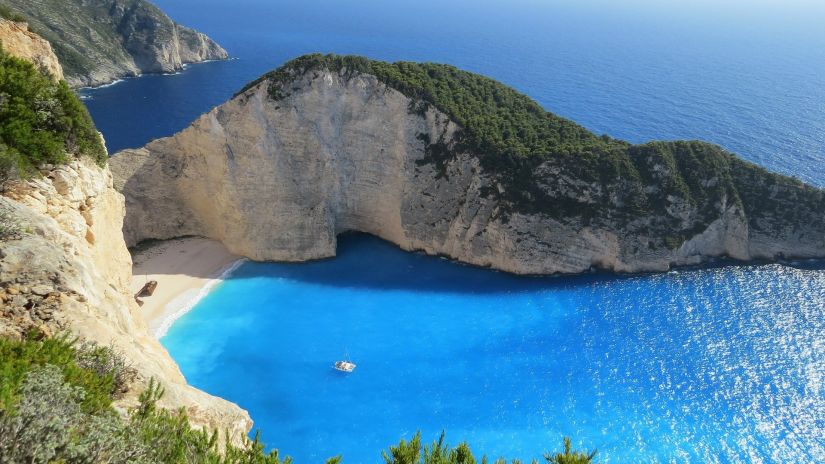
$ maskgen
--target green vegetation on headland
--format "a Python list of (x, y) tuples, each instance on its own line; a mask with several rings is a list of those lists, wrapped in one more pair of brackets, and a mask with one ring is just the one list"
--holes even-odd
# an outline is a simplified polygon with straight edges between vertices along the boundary
[(0, 182), (13, 173), (24, 176), (33, 174), (41, 164), (65, 164), (71, 157), (88, 156), (101, 165), (108, 159), (105, 147), (85, 106), (64, 81), (56, 82), (50, 77), (38, 71), (32, 63), (9, 55), (0, 46)]
[(15, 12), (6, 6), (0, 4), (0, 18), (6, 19), (10, 21), (17, 22), (25, 22), (27, 18)]
[[(115, 349), (76, 341), (63, 336), (41, 339), (32, 335), (24, 340), (0, 339), (0, 462), (63, 463), (148, 463), (178, 464), (201, 463), (226, 464), (289, 464), (292, 459), (279, 457), (278, 450), (266, 452), (257, 435), (242, 446), (227, 445), (221, 450), (218, 433), (192, 429), (184, 409), (172, 412), (156, 405), (163, 394), (163, 388), (152, 380), (140, 396), (138, 404), (123, 416), (114, 410), (111, 403), (126, 393), (130, 384), (135, 381), (135, 372)], [(488, 462), (486, 458), (476, 459), (465, 442), (453, 448), (444, 443), (444, 435), (430, 446), (422, 446), (420, 434), (416, 434), (410, 442), (403, 441), (382, 453), (386, 464), (470, 464)], [(562, 453), (545, 455), (544, 461), (557, 464), (584, 464), (592, 462), (594, 454), (571, 451), (569, 440), (565, 440), (565, 449)], [(328, 459), (327, 464), (341, 463), (342, 456)], [(505, 460), (495, 460), (496, 464), (506, 464)]]
[(758, 230), (777, 219), (788, 220), (814, 216), (820, 227), (825, 211), (823, 192), (790, 177), (771, 173), (728, 152), (716, 145), (698, 141), (658, 141), (637, 145), (595, 134), (573, 122), (550, 113), (528, 97), (494, 80), (443, 64), (400, 62), (390, 63), (354, 56), (312, 54), (296, 58), (246, 86), (239, 94), (265, 81), (271, 98), (278, 101), (289, 97), (301, 78), (326, 70), (337, 73), (347, 80), (359, 75), (370, 75), (411, 99), (410, 112), (424, 115), (429, 108), (440, 110), (461, 127), (458, 136), (446, 141), (438, 134), (419, 134), (425, 143), (427, 156), (423, 163), (433, 164), (442, 176), (449, 176), (448, 162), (462, 155), (476, 156), (495, 185), (486, 189), (485, 194), (497, 200), (505, 216), (514, 213), (540, 214), (559, 219), (577, 219), (581, 226), (600, 225), (623, 228), (638, 235), (662, 238), (671, 249), (704, 229), (728, 208), (738, 206), (748, 219), (750, 227)]
[(282, 95), (283, 85), (293, 79), (296, 71), (300, 74), (323, 68), (338, 72), (343, 70), (352, 75), (356, 73), (370, 74), (419, 103), (413, 110), (424, 111), (429, 104), (444, 112), (467, 131), (467, 141), (477, 153), (498, 156), (505, 155), (518, 156), (572, 154), (599, 149), (609, 144), (609, 140), (599, 138), (577, 124), (549, 113), (528, 97), (489, 78), (463, 71), (448, 65), (404, 62), (390, 63), (372, 60), (363, 57), (313, 54), (296, 58), (266, 77), (272, 78), (271, 95), (277, 99)]

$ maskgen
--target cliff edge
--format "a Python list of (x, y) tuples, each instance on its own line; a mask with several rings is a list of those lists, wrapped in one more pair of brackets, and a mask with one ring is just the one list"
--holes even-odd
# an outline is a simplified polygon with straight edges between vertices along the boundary
[(120, 152), (111, 161), (116, 186), (126, 197), (125, 237), (128, 244), (195, 234), (221, 240), (231, 252), (259, 260), (298, 261), (334, 256), (337, 234), (347, 231), (367, 232), (398, 244), (401, 248), (448, 256), (460, 261), (521, 274), (577, 273), (597, 268), (620, 272), (661, 271), (722, 256), (741, 260), (825, 256), (825, 203), (822, 191), (748, 163), (714, 145), (695, 141), (631, 144), (592, 133), (570, 121), (547, 112), (530, 99), (494, 81), (444, 65), (377, 62), (358, 57), (309, 55), (295, 60), (250, 84), (231, 100), (199, 118), (190, 127), (171, 137), (157, 140), (140, 149)]
[(119, 78), (136, 76), (143, 73), (171, 73), (181, 70), (185, 64), (211, 60), (227, 59), (228, 55), (224, 49), (204, 34), (176, 23), (154, 5), (144, 0), (0, 0), (0, 4), (15, 14), (25, 17), (33, 31), (50, 42), (62, 64), (66, 80), (71, 87), (95, 86), (109, 83)]
[[(241, 443), (252, 425), (249, 415), (236, 405), (189, 386), (175, 363), (156, 338), (149, 333), (130, 290), (132, 260), (123, 239), (124, 197), (113, 188), (113, 178), (106, 163), (107, 153), (86, 109), (64, 82), (56, 82), (32, 64), (48, 62), (52, 56), (33, 53), (29, 61), (11, 55), (4, 49), (0, 51), (0, 74), (15, 78), (0, 80), (0, 95), (14, 101), (15, 105), (0, 105), (0, 338), (22, 338), (32, 333), (47, 337), (66, 332), (104, 346), (113, 346), (138, 372), (138, 382), (134, 382), (128, 395), (115, 404), (123, 410), (136, 405), (141, 391), (153, 377), (165, 388), (166, 393), (160, 403), (163, 407), (186, 409), (193, 424), (213, 430), (227, 431), (236, 442)], [(49, 45), (35, 36), (27, 36), (30, 44)], [(43, 94), (51, 97), (48, 106), (38, 100)], [(51, 48), (39, 47), (46, 54)], [(61, 125), (52, 124), (58, 117)]]
[[(129, 290), (132, 261), (121, 235), (124, 206), (123, 196), (114, 189), (110, 170), (83, 158), (61, 166), (46, 166), (38, 179), (7, 181), (0, 195), (0, 210), (12, 218), (21, 231), (17, 236), (3, 239), (0, 259), (0, 336), (19, 338), (31, 330), (49, 336), (65, 331), (104, 346), (112, 346), (131, 362), (140, 375), (136, 385), (145, 386), (151, 377), (159, 381), (167, 391), (161, 403), (164, 407), (186, 409), (193, 424), (227, 432), (237, 441), (246, 435), (252, 424), (247, 413), (235, 405), (189, 386), (175, 363), (159, 342), (150, 333)], [(139, 388), (117, 404), (123, 408), (135, 406)]]
[(57, 80), (64, 79), (63, 70), (49, 42), (37, 35), (29, 31), (27, 23), (17, 22), (0, 18), (0, 42), (5, 50), (12, 55), (33, 62), (39, 70), (52, 76)]

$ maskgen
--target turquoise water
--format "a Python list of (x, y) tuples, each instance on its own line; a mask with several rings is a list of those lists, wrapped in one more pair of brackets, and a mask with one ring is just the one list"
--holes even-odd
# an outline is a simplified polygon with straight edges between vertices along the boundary
[[(377, 462), (379, 450), (420, 428), (430, 440), (444, 427), (453, 442), (466, 439), (488, 455), (537, 457), (567, 434), (583, 447), (598, 447), (608, 462), (825, 462), (825, 273), (819, 265), (806, 270), (777, 265), (715, 268), (652, 276), (524, 279), (404, 253), (371, 238), (347, 237), (338, 259), (300, 265), (247, 264), (175, 325), (163, 341), (193, 384), (248, 408), (265, 441), (309, 464), (342, 451), (348, 464)], [(651, 139), (695, 138), (713, 142), (767, 167), (825, 187), (825, 3), (818, 1), (512, 0), (387, 1), (373, 0), (156, 0), (174, 19), (205, 31), (225, 46), (236, 60), (195, 65), (175, 76), (149, 76), (82, 93), (112, 152), (176, 132), (261, 74), (298, 55), (310, 52), (357, 53), (380, 59), (446, 62), (493, 77), (531, 96), (549, 110), (573, 119), (594, 131), (639, 143)], [(340, 376), (329, 368), (347, 349), (359, 366), (354, 376)]]
[[(780, 265), (722, 267), (651, 276), (619, 277), (597, 275), (563, 278), (521, 278), (403, 251), (377, 239), (363, 235), (342, 237), (336, 259), (300, 264), (247, 263), (174, 325), (162, 341), (193, 385), (233, 401), (249, 410), (267, 443), (307, 464), (342, 452), (347, 463), (380, 462), (380, 449), (421, 429), (426, 439), (434, 439), (445, 428), (453, 442), (468, 440), (476, 450), (489, 455), (530, 458), (559, 446), (562, 435), (571, 435), (580, 446), (598, 448), (604, 462), (775, 462), (821, 462), (825, 457), (825, 362), (824, 273), (816, 266), (808, 270)], [(347, 353), (359, 365), (353, 375), (340, 374), (330, 366)]]

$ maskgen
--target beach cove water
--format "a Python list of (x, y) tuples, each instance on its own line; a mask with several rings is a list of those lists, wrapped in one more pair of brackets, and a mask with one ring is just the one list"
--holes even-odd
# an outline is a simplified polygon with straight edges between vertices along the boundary
[[(342, 451), (348, 464), (379, 462), (379, 450), (420, 428), (428, 441), (445, 428), (451, 442), (468, 439), (477, 450), (493, 455), (532, 457), (559, 444), (563, 433), (585, 447), (598, 447), (608, 462), (825, 462), (825, 272), (774, 265), (717, 268), (638, 277), (519, 278), (402, 252), (376, 239), (351, 237), (342, 241), (337, 259), (299, 265), (246, 264), (175, 325), (163, 340), (191, 383), (247, 407), (266, 441), (308, 464)], [(195, 65), (175, 76), (146, 76), (82, 94), (111, 151), (138, 146), (186, 127), (199, 115), (226, 100), (244, 84), (289, 59), (310, 52), (354, 53), (379, 59), (445, 62), (493, 77), (531, 96), (548, 109), (595, 131), (634, 142), (677, 138), (709, 140), (764, 166), (825, 187), (825, 2), (798, 0), (660, 2), (651, 0), (382, 1), (378, 0), (154, 0), (176, 20), (202, 30), (224, 45), (236, 60)], [(330, 368), (348, 350), (359, 366), (353, 376), (342, 376)]]
[[(380, 450), (420, 429), (428, 442), (445, 429), (451, 441), (468, 440), (477, 451), (493, 456), (532, 458), (560, 445), (562, 435), (571, 435), (579, 445), (599, 448), (603, 462), (817, 462), (825, 458), (823, 388), (825, 272), (775, 265), (714, 268), (659, 275), (626, 277), (596, 275), (562, 278), (518, 277), (400, 250), (369, 235), (348, 235), (341, 238), (336, 259), (299, 264), (246, 263), (176, 323), (162, 340), (192, 385), (235, 402), (249, 410), (266, 443), (296, 458), (297, 463), (312, 463), (342, 452), (347, 463), (380, 462)], [(334, 371), (331, 365), (348, 353), (358, 366), (352, 375)]]

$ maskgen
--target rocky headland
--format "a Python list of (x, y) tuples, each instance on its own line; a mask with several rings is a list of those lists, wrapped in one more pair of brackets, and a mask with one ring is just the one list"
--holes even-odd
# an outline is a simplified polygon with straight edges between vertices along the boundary
[(25, 19), (32, 30), (50, 42), (63, 67), (66, 81), (73, 87), (96, 86), (109, 83), (121, 78), (137, 76), (143, 73), (171, 73), (181, 70), (185, 64), (225, 59), (229, 56), (224, 49), (204, 34), (175, 22), (153, 4), (142, 0), (0, 0), (0, 5)]
[(126, 196), (125, 240), (130, 246), (143, 240), (195, 235), (218, 239), (232, 252), (257, 260), (300, 261), (335, 256), (336, 235), (348, 231), (368, 232), (408, 249), (447, 256), (460, 261), (521, 274), (578, 273), (596, 268), (619, 272), (665, 271), (673, 266), (697, 264), (718, 256), (742, 260), (825, 257), (825, 203), (822, 191), (785, 176), (770, 173), (711, 144), (692, 141), (634, 145), (592, 133), (570, 121), (548, 113), (530, 99), (494, 81), (444, 65), (377, 62), (358, 57), (309, 55), (295, 60), (256, 81), (176, 135), (151, 142), (144, 148), (119, 152), (111, 161), (116, 187)]

